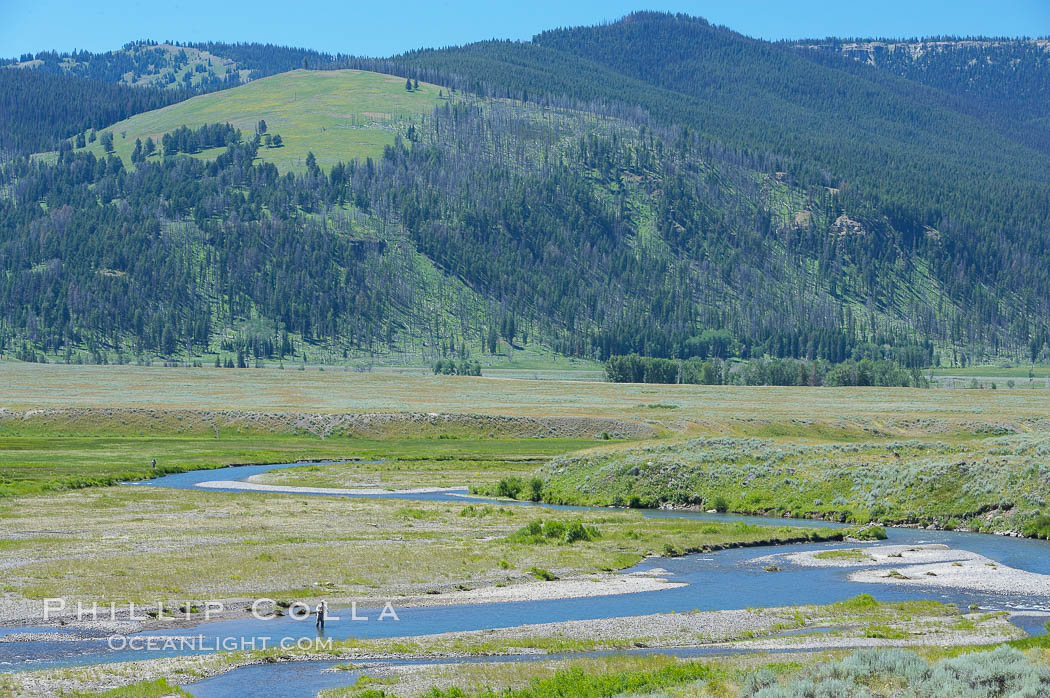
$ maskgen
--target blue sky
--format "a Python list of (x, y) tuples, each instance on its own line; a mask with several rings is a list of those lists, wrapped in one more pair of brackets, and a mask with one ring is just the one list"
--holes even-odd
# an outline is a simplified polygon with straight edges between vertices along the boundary
[(940, 34), (1050, 36), (1050, 0), (837, 0), (833, 2), (802, 0), (707, 0), (650, 2), (613, 0), (576, 0), (516, 2), (496, 0), (365, 2), (360, 0), (232, 3), (221, 0), (174, 0), (146, 2), (141, 0), (0, 0), (0, 56), (8, 57), (44, 49), (101, 51), (118, 48), (127, 41), (143, 38), (195, 41), (209, 40), (270, 42), (359, 55), (384, 56), (415, 48), (459, 44), (487, 38), (527, 39), (543, 29), (613, 20), (636, 9), (654, 9), (690, 13), (753, 36), (769, 39), (834, 36), (908, 36)]

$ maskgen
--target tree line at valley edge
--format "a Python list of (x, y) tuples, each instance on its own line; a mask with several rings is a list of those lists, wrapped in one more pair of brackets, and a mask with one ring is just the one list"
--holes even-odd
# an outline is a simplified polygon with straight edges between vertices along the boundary
[[(462, 93), (518, 100), (451, 100), (402, 130), (382, 158), (288, 175), (255, 161), (252, 138), (241, 138), (211, 163), (161, 152), (136, 164), (72, 152), (64, 145), (56, 158), (28, 160), (25, 153), (48, 146), (39, 125), (31, 128), (26, 112), (52, 113), (50, 132), (67, 138), (218, 85), (118, 87), (102, 69), (92, 76), (0, 67), (0, 95), (20, 95), (0, 136), (5, 153), (0, 202), (0, 350), (34, 358), (88, 351), (94, 359), (239, 349), (257, 358), (293, 355), (315, 347), (338, 353), (381, 353), (407, 345), (430, 348), (432, 358), (459, 359), (535, 342), (567, 355), (600, 359), (629, 354), (674, 358), (778, 357), (841, 362), (851, 359), (891, 360), (906, 368), (1002, 357), (1027, 361), (1048, 359), (1050, 146), (1029, 135), (1032, 110), (979, 109), (967, 103), (966, 81), (943, 80), (951, 56), (910, 71), (881, 69), (829, 50), (760, 42), (685, 16), (639, 13), (609, 25), (546, 32), (530, 42), (489, 42), (377, 60), (250, 45), (197, 45), (212, 55), (226, 55), (246, 70), (357, 67), (435, 82)], [(1013, 77), (1020, 86), (1047, 75), (1046, 56), (1020, 43), (1026, 61)], [(119, 90), (107, 107), (75, 97), (97, 83)]]
[[(838, 363), (832, 363), (824, 360), (780, 359), (766, 357), (744, 361), (726, 361), (718, 358), (678, 360), (632, 355), (608, 357), (604, 365), (606, 378), (611, 382), (708, 385), (870, 387), (929, 387), (929, 380), (915, 367), (908, 369), (893, 359), (848, 359)], [(870, 347), (878, 352), (882, 348)]]

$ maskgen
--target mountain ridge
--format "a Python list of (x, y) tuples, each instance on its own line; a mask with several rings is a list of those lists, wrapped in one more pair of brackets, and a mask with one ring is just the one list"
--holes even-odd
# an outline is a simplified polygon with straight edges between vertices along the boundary
[[(486, 352), (495, 344), (519, 342), (522, 327), (533, 340), (566, 354), (599, 358), (622, 351), (681, 357), (705, 347), (704, 332), (728, 331), (736, 354), (840, 358), (858, 351), (892, 354), (917, 346), (925, 361), (964, 361), (964, 355), (1040, 358), (1045, 348), (1049, 282), (1045, 272), (1046, 157), (1002, 124), (990, 130), (981, 115), (955, 109), (961, 94), (798, 46), (764, 43), (683, 15), (638, 13), (611, 25), (545, 31), (530, 42), (489, 42), (409, 53), (385, 61), (303, 54), (323, 67), (383, 68), (405, 79), (444, 84), (449, 104), (396, 125), (373, 172), (326, 161), (293, 188), (328, 179), (322, 199), (288, 191), (326, 212), (309, 214), (328, 235), (353, 221), (367, 221), (370, 236), (410, 247), (433, 273), (462, 281), (476, 296), (471, 320), (443, 300), (441, 315), (460, 328), (420, 332), (425, 312), (387, 313), (394, 325), (350, 342), (355, 348), (402, 345), (395, 337), (412, 335), (414, 345)], [(245, 322), (223, 311), (226, 339), (196, 340), (196, 352), (231, 345), (228, 333)], [(469, 132), (445, 128), (448, 118), (479, 129), (487, 149), (468, 147)], [(437, 158), (462, 175), (438, 179), (425, 157)], [(596, 265), (583, 265), (569, 246), (596, 250)], [(276, 345), (282, 331), (277, 318), (261, 318)], [(331, 327), (359, 326), (350, 307)], [(224, 165), (193, 176), (224, 181)], [(338, 329), (323, 340), (330, 349), (346, 344)], [(577, 201), (558, 204), (554, 187), (565, 187)], [(529, 221), (529, 208), (546, 216), (543, 229)], [(9, 323), (11, 339), (27, 336), (19, 323)], [(494, 203), (475, 199), (478, 187), (489, 189)], [(769, 314), (770, 305), (787, 304), (781, 319)], [(141, 344), (149, 352), (164, 344), (155, 338)], [(584, 274), (573, 289), (566, 270)], [(394, 173), (403, 169), (418, 181), (401, 181)], [(219, 150), (204, 156), (218, 165)], [(419, 307), (421, 296), (400, 307)], [(205, 49), (221, 56), (221, 44)]]

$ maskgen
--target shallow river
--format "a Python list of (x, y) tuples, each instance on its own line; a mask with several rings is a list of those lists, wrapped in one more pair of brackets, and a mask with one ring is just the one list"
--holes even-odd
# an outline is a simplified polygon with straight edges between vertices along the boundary
[[(334, 639), (392, 637), (495, 628), (561, 621), (639, 615), (675, 611), (732, 609), (830, 603), (864, 592), (886, 601), (924, 598), (956, 603), (963, 609), (974, 603), (985, 609), (1006, 609), (1018, 614), (1013, 620), (1030, 632), (1039, 632), (1047, 618), (1038, 614), (1050, 610), (1045, 599), (848, 582), (849, 568), (804, 567), (778, 562), (783, 571), (770, 574), (757, 559), (785, 549), (762, 547), (737, 549), (678, 558), (647, 560), (626, 573), (658, 567), (668, 570), (669, 581), (686, 582), (688, 586), (658, 591), (589, 598), (397, 609), (398, 620), (378, 620), (378, 610), (358, 609), (367, 621), (350, 621), (348, 612), (332, 611), (343, 620), (329, 622), (327, 636)], [(193, 649), (111, 649), (105, 636), (88, 639), (51, 639), (39, 641), (3, 641), (6, 634), (44, 631), (40, 628), (0, 628), (0, 671), (127, 660), (195, 653)], [(226, 696), (252, 694), (245, 686), (264, 681), (269, 695), (313, 695), (321, 688), (352, 683), (357, 675), (350, 672), (322, 672), (335, 662), (298, 662), (247, 667), (185, 687), (197, 696)], [(1050, 575), (1050, 546), (1049, 542), (970, 533), (892, 528), (887, 543), (911, 545), (937, 543), (978, 553), (1009, 567)], [(148, 636), (193, 637), (198, 652), (217, 647), (222, 637), (246, 643), (266, 637), (270, 646), (278, 638), (315, 638), (313, 621), (298, 621), (286, 617), (263, 621), (249, 617), (211, 623), (184, 630), (149, 631), (132, 635), (143, 643)], [(134, 485), (187, 489), (214, 480), (241, 480), (266, 471), (300, 464), (243, 466), (170, 475)], [(824, 522), (682, 512), (650, 511), (645, 516), (745, 522), (761, 525), (838, 526)], [(319, 495), (315, 496), (361, 496), (464, 502), (463, 492), (368, 495)], [(853, 546), (857, 544), (827, 543), (790, 546), (790, 552)], [(690, 650), (685, 653), (704, 654), (704, 650)]]

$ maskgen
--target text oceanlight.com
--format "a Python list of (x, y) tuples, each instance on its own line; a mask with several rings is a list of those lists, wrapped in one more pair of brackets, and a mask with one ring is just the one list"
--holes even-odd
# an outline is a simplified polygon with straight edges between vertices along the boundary
[(110, 650), (120, 651), (125, 650), (159, 652), (166, 651), (185, 652), (234, 651), (251, 651), (278, 648), (285, 650), (299, 649), (308, 650), (333, 649), (332, 638), (283, 637), (275, 638), (268, 636), (238, 637), (208, 637), (203, 635), (189, 636), (135, 636), (113, 635), (106, 640)]

